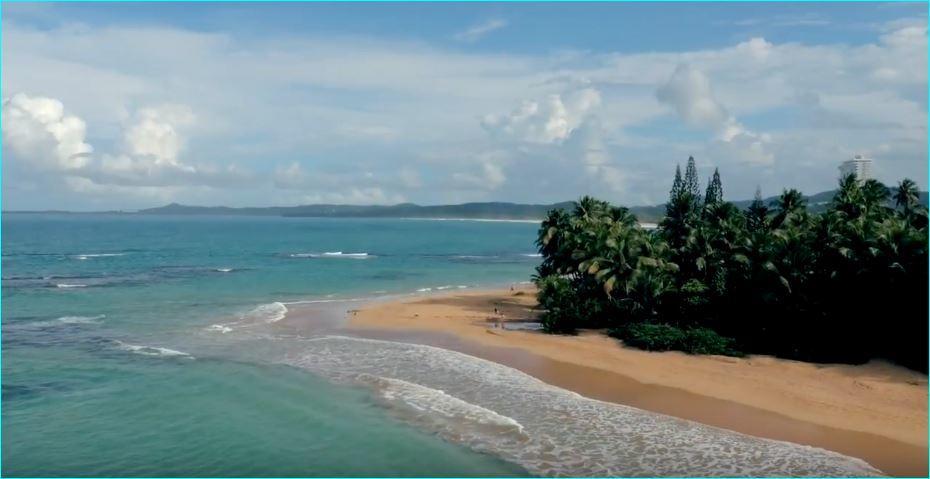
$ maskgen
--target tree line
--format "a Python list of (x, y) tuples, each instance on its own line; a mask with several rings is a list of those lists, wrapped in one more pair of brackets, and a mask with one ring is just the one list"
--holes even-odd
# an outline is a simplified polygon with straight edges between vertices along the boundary
[(891, 190), (876, 180), (859, 181), (852, 175), (842, 178), (835, 196), (823, 213), (809, 213), (804, 195), (791, 188), (766, 205), (757, 189), (754, 201), (744, 210), (724, 200), (719, 172), (715, 170), (702, 194), (693, 158), (689, 158), (683, 175), (677, 166), (664, 217), (656, 230), (644, 230), (627, 208), (584, 196), (570, 209), (552, 209), (541, 224), (536, 244), (543, 258), (535, 276), (544, 330), (554, 333), (571, 333), (580, 328), (604, 328), (629, 345), (652, 350), (681, 350), (692, 353), (729, 354), (761, 353), (808, 361), (861, 363), (873, 358), (886, 358), (915, 369), (927, 371), (928, 345), (928, 292), (927, 207), (920, 202), (916, 183), (906, 178)]

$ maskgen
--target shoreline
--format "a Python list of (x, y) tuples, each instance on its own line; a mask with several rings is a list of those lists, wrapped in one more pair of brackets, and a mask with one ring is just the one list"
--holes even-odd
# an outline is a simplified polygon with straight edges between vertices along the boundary
[[(348, 316), (348, 330), (363, 337), (420, 343), (455, 350), (518, 369), (551, 384), (595, 399), (622, 404), (755, 436), (820, 447), (863, 459), (886, 473), (898, 476), (927, 476), (927, 376), (876, 360), (865, 365), (812, 364), (755, 355), (744, 359), (713, 356), (691, 356), (677, 352), (655, 353), (623, 347), (618, 341), (593, 330), (574, 336), (549, 335), (535, 331), (507, 329), (507, 324), (534, 319), (534, 288), (521, 286), (513, 289), (450, 291), (366, 303)], [(499, 309), (501, 328), (489, 320), (495, 307)]]

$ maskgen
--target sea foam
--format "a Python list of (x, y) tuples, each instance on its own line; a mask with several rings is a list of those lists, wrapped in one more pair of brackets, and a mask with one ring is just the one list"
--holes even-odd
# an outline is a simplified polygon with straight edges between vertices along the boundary
[(194, 357), (188, 353), (167, 348), (142, 345), (137, 345), (125, 343), (121, 341), (115, 341), (119, 349), (137, 354), (148, 356), (165, 357), (180, 357), (190, 359), (194, 359)]
[(396, 416), (451, 441), (464, 443), (473, 449), (492, 453), (526, 468), (531, 474), (549, 476), (873, 476), (882, 474), (861, 460), (818, 448), (755, 437), (613, 403), (594, 400), (548, 384), (512, 368), (456, 352), (428, 346), (329, 335), (286, 346), (282, 362), (307, 369), (332, 379), (370, 386)]
[(80, 254), (72, 256), (76, 259), (81, 260), (87, 260), (92, 258), (113, 257), (124, 256), (126, 253), (96, 253), (92, 254)]
[(273, 303), (262, 304), (256, 307), (242, 316), (243, 320), (252, 320), (261, 321), (267, 323), (273, 323), (285, 318), (289, 309), (282, 302), (271, 302)]
[(442, 391), (398, 379), (366, 375), (359, 375), (359, 381), (372, 387), (385, 405), (402, 419), (415, 421), (418, 426), (437, 432), (448, 437), (454, 438), (456, 442), (465, 443), (477, 449), (482, 449), (491, 439), (495, 444), (503, 441), (519, 443), (525, 442), (530, 438), (523, 432), (523, 426), (515, 420), (480, 406), (466, 402)]
[(101, 315), (91, 316), (64, 316), (57, 318), (58, 322), (66, 324), (97, 324), (107, 317), (102, 314)]
[(290, 254), (290, 257), (299, 258), (334, 258), (357, 259), (367, 259), (375, 257), (364, 252), (356, 253), (346, 253), (339, 251), (335, 252), (311, 253), (298, 253)]

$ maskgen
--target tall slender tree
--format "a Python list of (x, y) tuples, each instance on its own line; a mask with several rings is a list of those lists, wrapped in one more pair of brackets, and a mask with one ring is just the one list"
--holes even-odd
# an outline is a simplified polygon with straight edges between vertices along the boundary
[(709, 179), (704, 200), (705, 205), (712, 205), (720, 203), (723, 201), (722, 192), (722, 186), (719, 171), (716, 167), (714, 173), (711, 179)]
[(696, 199), (699, 198), (700, 190), (699, 182), (696, 169), (695, 161), (693, 156), (689, 156), (684, 177), (684, 190)]
[(762, 198), (761, 189), (757, 186), (754, 197), (752, 202), (745, 212), (747, 228), (752, 232), (762, 231), (766, 229), (768, 222), (768, 208), (765, 204)]
[(669, 200), (670, 203), (678, 198), (682, 194), (683, 188), (683, 183), (681, 174), (680, 165), (676, 165), (676, 169), (672, 187), (670, 191), (670, 195)]

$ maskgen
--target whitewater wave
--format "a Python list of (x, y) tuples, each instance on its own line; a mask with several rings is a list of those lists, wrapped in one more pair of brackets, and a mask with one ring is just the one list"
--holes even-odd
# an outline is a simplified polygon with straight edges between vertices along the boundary
[(335, 258), (358, 259), (367, 259), (375, 257), (364, 252), (358, 253), (346, 253), (338, 251), (336, 252), (310, 253), (298, 253), (290, 254), (289, 257), (300, 258)]
[(57, 318), (57, 321), (64, 324), (99, 324), (102, 320), (106, 318), (106, 315), (100, 314), (102, 315), (90, 316), (64, 316)]
[(517, 370), (465, 354), (429, 346), (337, 336), (321, 336), (284, 347), (284, 363), (307, 369), (334, 380), (365, 384), (372, 387), (391, 412), (403, 420), (480, 451), (492, 453), (526, 468), (532, 475), (553, 476), (874, 476), (882, 474), (861, 460), (818, 448), (750, 436), (617, 404), (590, 399), (543, 382)]
[(137, 345), (125, 343), (121, 341), (115, 341), (119, 349), (137, 354), (148, 356), (165, 357), (178, 357), (190, 359), (194, 359), (194, 357), (188, 353), (167, 348), (142, 345)]
[(92, 258), (109, 257), (114, 257), (123, 256), (127, 253), (95, 253), (93, 254), (80, 254), (72, 256), (76, 259), (81, 260), (87, 260)]
[(534, 258), (538, 257), (542, 257), (542, 254), (536, 253), (528, 253), (524, 254), (521, 254), (521, 256), (530, 257), (534, 257)]
[(416, 289), (416, 292), (424, 293), (434, 291), (443, 291), (453, 289), (465, 289), (469, 287), (466, 285), (456, 285), (458, 286), (450, 285), (443, 285), (441, 286), (431, 287), (427, 287)]
[(463, 218), (447, 217), (421, 218), (411, 217), (409, 218), (398, 218), (401, 219), (411, 221), (459, 221), (482, 222), (516, 223), (529, 223), (536, 224), (541, 223), (542, 220), (532, 219), (505, 219), (483, 218)]
[(32, 329), (37, 328), (41, 329), (62, 327), (68, 325), (100, 324), (106, 315), (97, 315), (95, 316), (63, 316), (50, 320), (24, 322), (20, 322), (4, 325), (19, 329)]
[(247, 320), (258, 321), (268, 323), (274, 323), (285, 318), (288, 312), (287, 306), (281, 302), (271, 302), (273, 303), (262, 304), (256, 307), (242, 316), (242, 319)]
[(355, 302), (371, 300), (372, 298), (368, 297), (348, 298), (333, 298), (334, 295), (326, 295), (326, 299), (300, 300), (281, 302), (284, 305), (303, 305), (307, 304), (330, 303)]
[(84, 288), (88, 286), (89, 285), (78, 283), (58, 283), (54, 285), (56, 286), (55, 287), (63, 289), (76, 288)]
[(234, 269), (232, 268), (216, 268), (215, 271), (217, 272), (226, 273), (234, 271)]
[(219, 332), (224, 334), (233, 331), (232, 327), (222, 324), (213, 324), (204, 329), (208, 331), (214, 331)]
[(498, 448), (500, 442), (524, 443), (530, 439), (523, 431), (523, 426), (515, 420), (480, 406), (466, 402), (442, 391), (403, 380), (369, 375), (359, 375), (359, 381), (374, 388), (376, 394), (388, 408), (404, 419), (411, 419), (419, 426), (434, 431), (459, 443), (464, 443), (478, 449), (482, 448), (486, 441), (493, 438)]

